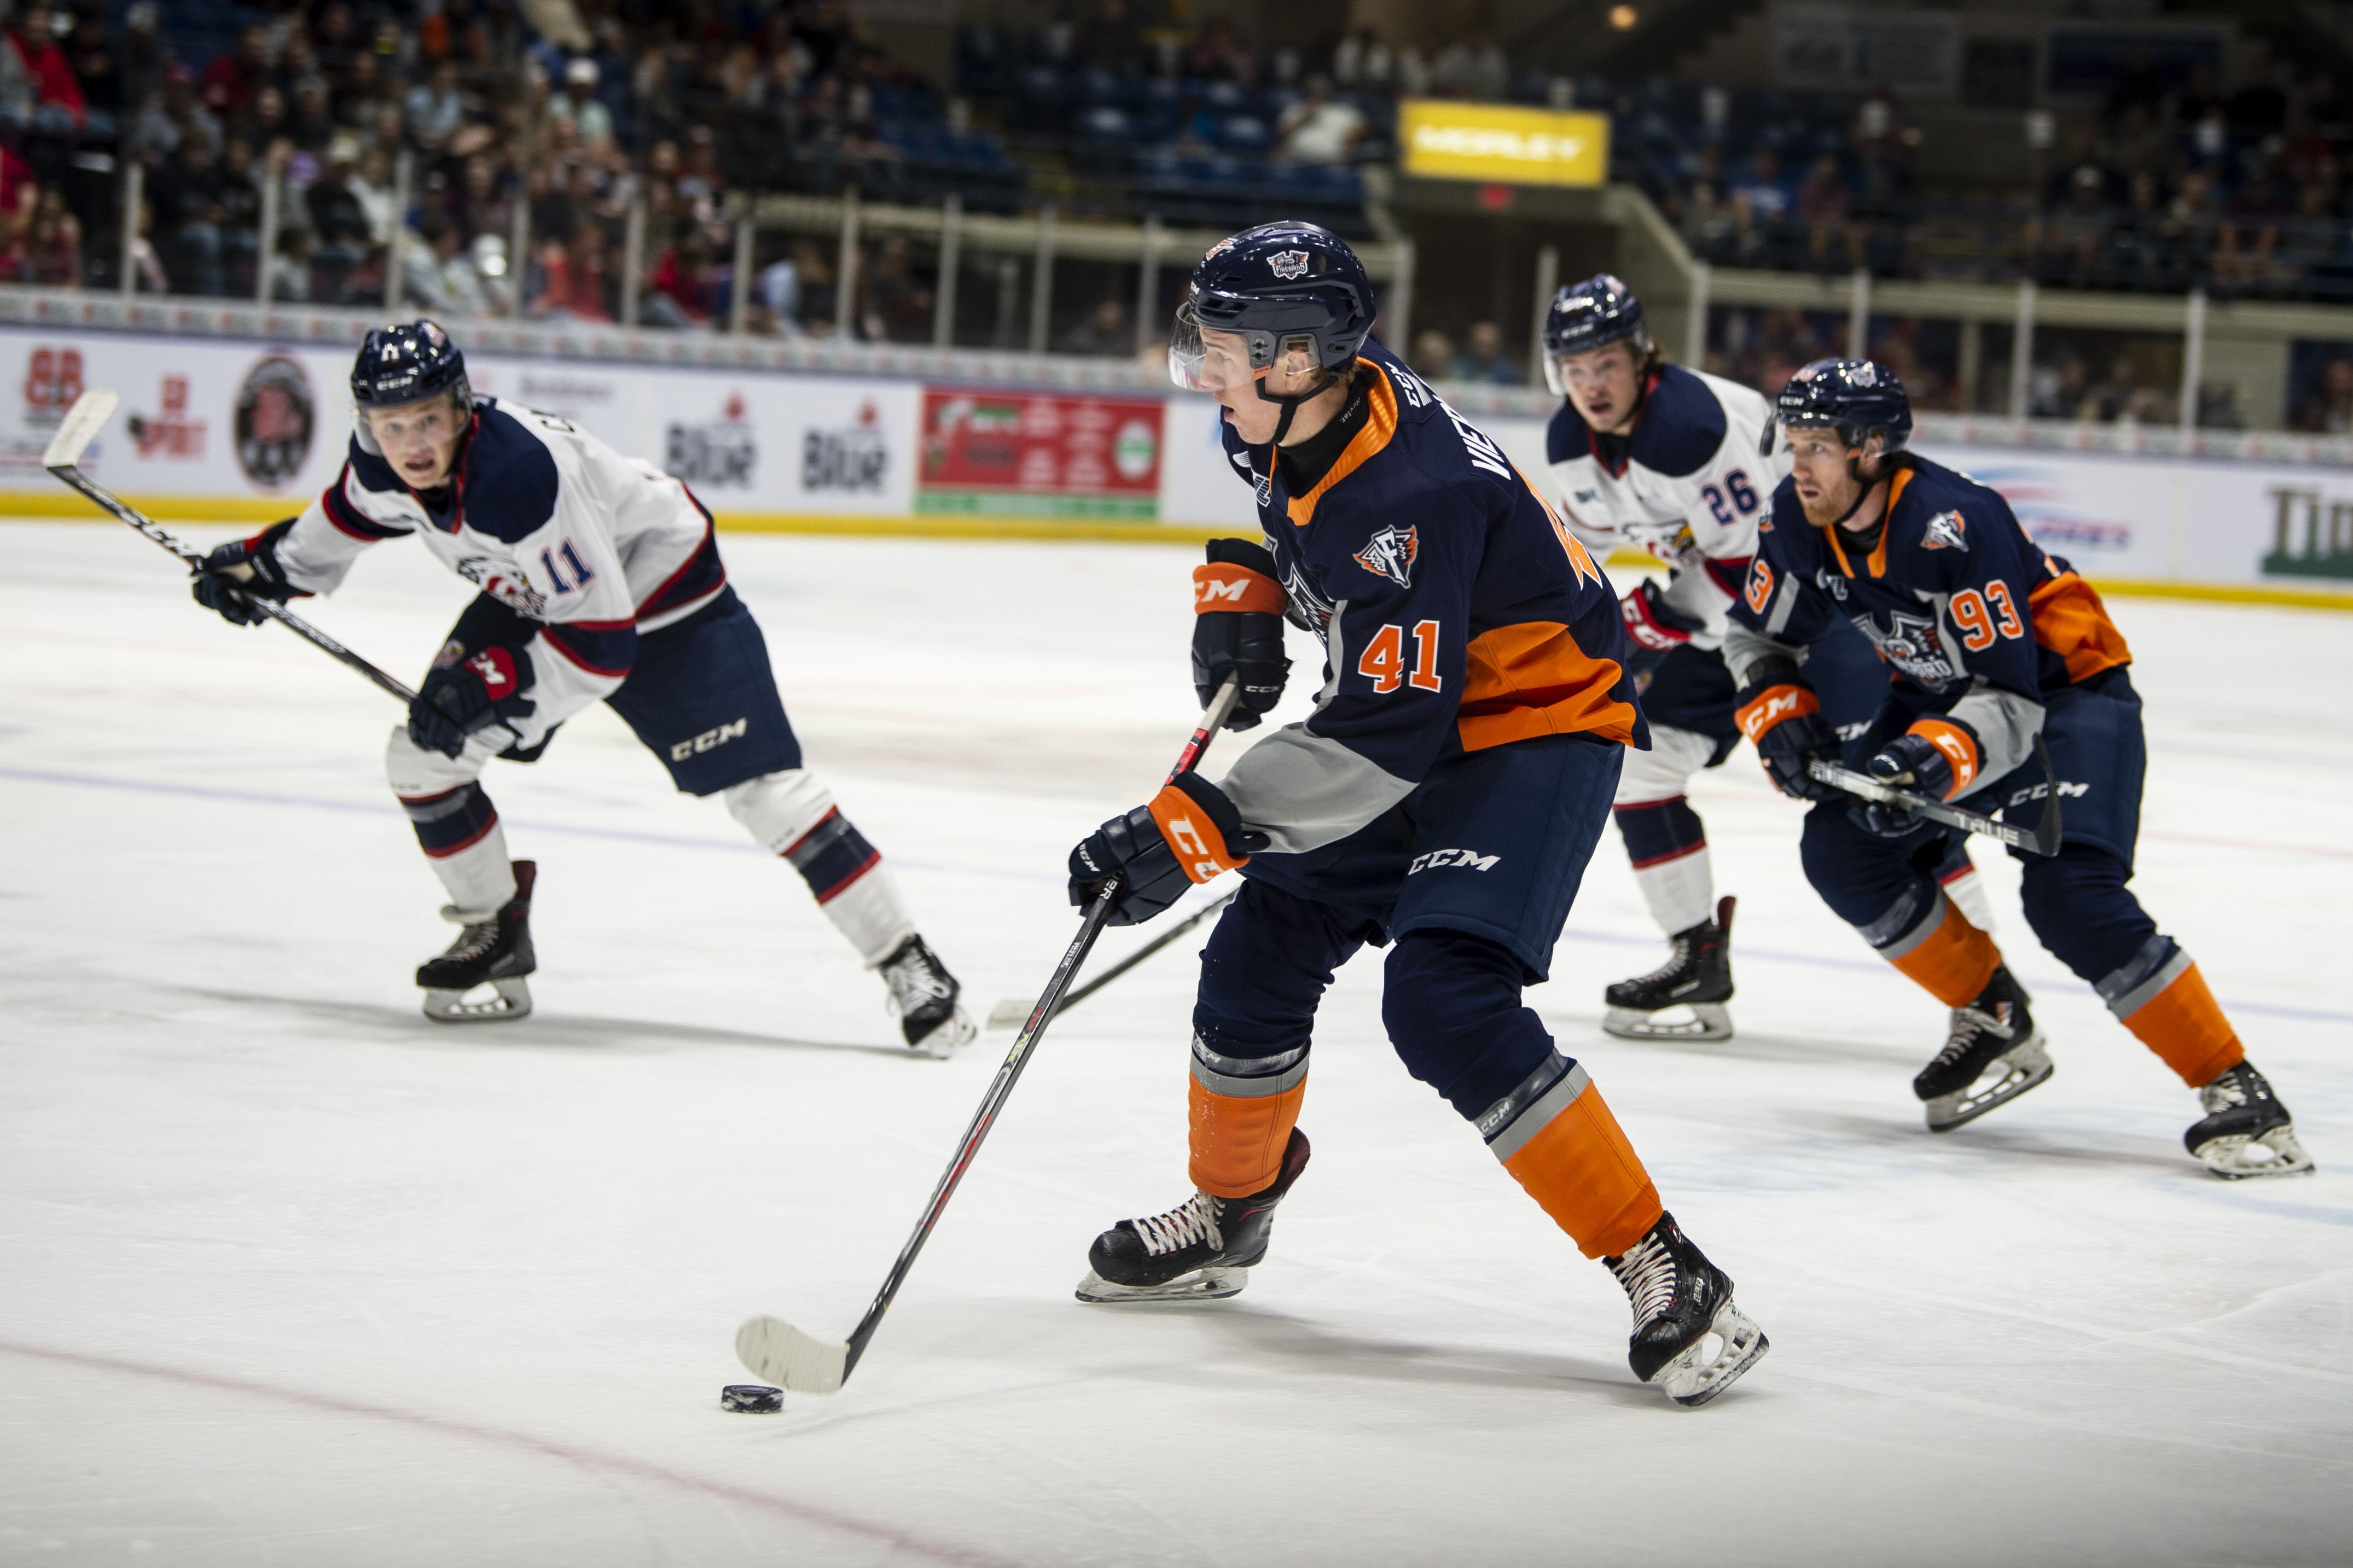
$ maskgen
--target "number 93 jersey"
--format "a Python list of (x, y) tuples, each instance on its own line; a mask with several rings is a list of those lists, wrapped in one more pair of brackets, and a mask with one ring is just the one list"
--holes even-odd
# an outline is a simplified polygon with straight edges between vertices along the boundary
[(1649, 552), (1669, 566), (1673, 576), (1664, 596), (1669, 605), (1703, 623), (1693, 642), (1705, 650), (1720, 647), (1728, 608), (1738, 594), (1757, 546), (1757, 525), (1789, 461), (1786, 453), (1759, 457), (1760, 439), (1772, 416), (1768, 401), (1750, 388), (1676, 364), (1663, 364), (1649, 376), (1632, 430), (1623, 437), (1598, 436), (1566, 399), (1547, 426), (1547, 455), (1559, 492), (1564, 518), (1585, 543), (1605, 553), (1620, 543)]
[(1249, 826), (1269, 833), (1275, 853), (1303, 853), (1348, 837), (1406, 798), (1441, 759), (1546, 736), (1572, 735), (1647, 748), (1649, 736), (1624, 668), (1626, 643), (1614, 593), (1599, 566), (1504, 451), (1379, 346), (1368, 343), (1355, 367), (1359, 387), (1342, 423), (1362, 418), (1322, 477), (1295, 495), (1268, 448), (1245, 447), (1229, 423), (1221, 426), (1230, 457), (1255, 479), (1261, 526), (1283, 582), (1292, 617), (1324, 638), (1327, 678), (1311, 718), (1266, 736), (1236, 762), (1220, 784)]

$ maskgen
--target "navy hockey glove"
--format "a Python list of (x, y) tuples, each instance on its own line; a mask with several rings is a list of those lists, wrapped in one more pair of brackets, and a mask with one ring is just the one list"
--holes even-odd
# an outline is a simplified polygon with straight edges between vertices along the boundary
[(523, 719), (534, 711), (535, 702), (522, 694), (532, 681), (532, 664), (526, 650), (492, 644), (453, 664), (433, 668), (427, 674), (408, 712), (408, 737), (420, 748), (459, 757), (470, 735), (495, 723)]
[[(1981, 750), (1975, 731), (1963, 721), (1945, 718), (1923, 719), (1865, 761), (1862, 771), (1876, 779), (1936, 801), (1949, 800), (1967, 791), (1978, 775)], [(1916, 830), (1925, 819), (1915, 811), (1884, 803), (1862, 803), (1851, 814), (1865, 829), (1883, 837), (1903, 837)]]
[(1795, 662), (1785, 658), (1769, 658), (1753, 666), (1748, 684), (1738, 693), (1736, 719), (1740, 729), (1754, 745), (1773, 784), (1786, 795), (1815, 801), (1830, 800), (1836, 791), (1809, 775), (1808, 763), (1814, 760), (1837, 761), (1841, 753), (1836, 731), (1821, 715), (1815, 690), (1799, 677)]
[(1244, 540), (1224, 539), (1208, 542), (1207, 563), (1194, 570), (1197, 616), (1192, 645), (1193, 680), (1203, 707), (1210, 705), (1229, 673), (1240, 673), (1238, 701), (1224, 726), (1240, 731), (1255, 726), (1281, 700), (1291, 664), (1284, 653), (1283, 616), (1289, 599), (1277, 579), (1274, 557), (1262, 546)]
[(259, 598), (281, 604), (292, 597), (308, 595), (290, 584), (277, 556), (276, 548), (298, 520), (290, 519), (275, 523), (253, 537), (223, 544), (209, 552), (191, 583), (194, 599), (234, 625), (254, 626), (267, 618), (248, 601)]
[(1171, 781), (1151, 803), (1109, 820), (1073, 848), (1069, 860), (1070, 895), (1074, 908), (1090, 904), (1104, 881), (1116, 873), (1122, 880), (1107, 921), (1112, 925), (1139, 924), (1170, 907), (1191, 883), (1205, 882), (1244, 863), (1250, 852), (1266, 847), (1267, 836), (1242, 828), (1238, 810), (1216, 785), (1187, 773)]
[(1652, 667), (1668, 653), (1687, 643), (1691, 636), (1704, 628), (1704, 623), (1665, 603), (1661, 584), (1654, 579), (1645, 579), (1620, 601), (1620, 610), (1629, 640), (1635, 647), (1631, 661), (1638, 669)]

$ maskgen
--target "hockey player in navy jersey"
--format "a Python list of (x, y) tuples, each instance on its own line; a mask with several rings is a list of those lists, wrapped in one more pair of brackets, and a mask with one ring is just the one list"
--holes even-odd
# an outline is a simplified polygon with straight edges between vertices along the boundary
[(1189, 773), (1082, 841), (1069, 862), (1075, 902), (1117, 873), (1116, 922), (1148, 920), (1195, 883), (1239, 868), (1246, 882), (1208, 942), (1192, 1024), (1189, 1198), (1164, 1215), (1118, 1223), (1095, 1241), (1080, 1299), (1095, 1301), (1228, 1297), (1266, 1254), (1272, 1211), (1304, 1169), (1310, 1145), (1297, 1129), (1317, 1005), (1335, 969), (1366, 943), (1388, 946), (1382, 1016), (1404, 1064), (1472, 1123), (1502, 1164), (1586, 1253), (1611, 1267), (1633, 1304), (1632, 1368), (1687, 1405), (1710, 1399), (1764, 1352), (1766, 1340), (1733, 1305), (1731, 1281), (1683, 1236), (1586, 1069), (1561, 1054), (1520, 993), (1547, 977), (1554, 944), (1600, 831), (1626, 748), (1643, 744), (1614, 597), (1602, 574), (1503, 451), (1374, 342), (1370, 281), (1346, 245), (1314, 225), (1276, 222), (1221, 241), (1196, 269), (1171, 342), (1172, 374), (1221, 403), (1228, 454), (1256, 489), (1264, 541), (1219, 540), (1198, 573), (1194, 679), (1205, 700), (1235, 673), (1243, 695), (1230, 728), (1254, 726), (1285, 686), (1282, 616), (1323, 639), (1326, 674), (1314, 716), (1259, 741), (1218, 784)]
[(299, 516), (213, 552), (195, 584), (195, 598), (237, 625), (260, 621), (246, 600), (332, 593), (359, 555), (381, 541), (412, 535), (480, 593), (458, 620), (387, 750), (387, 776), (451, 902), (441, 912), (463, 930), (450, 949), (417, 970), (428, 1016), (449, 1022), (512, 1018), (528, 1013), (533, 861), (511, 861), (502, 827), (479, 777), (492, 756), (534, 762), (564, 721), (597, 700), (607, 703), (662, 762), (681, 791), (718, 795), (754, 837), (792, 863), (839, 930), (884, 979), (908, 1045), (942, 1056), (971, 1037), (955, 980), (922, 939), (876, 852), (802, 763), (755, 621), (727, 583), (709, 515), (679, 480), (615, 451), (566, 421), (470, 391), (462, 355), (440, 326), (422, 321), (370, 331), (351, 375), (355, 423), (345, 465), (326, 491)]
[[(1648, 331), (1641, 301), (1619, 279), (1604, 273), (1558, 290), (1544, 326), (1546, 383), (1564, 400), (1547, 426), (1547, 447), (1565, 520), (1584, 543), (1605, 555), (1620, 545), (1648, 552), (1668, 569), (1665, 582), (1642, 577), (1620, 602), (1640, 701), (1651, 727), (1651, 750), (1629, 753), (1612, 809), (1646, 904), (1671, 944), (1668, 961), (1654, 972), (1608, 986), (1603, 1029), (1624, 1037), (1730, 1037), (1732, 898), (1717, 901), (1704, 824), (1686, 798), (1691, 777), (1723, 763), (1738, 742), (1734, 682), (1723, 661), (1726, 617), (1756, 552), (1758, 519), (1788, 464), (1787, 454), (1759, 450), (1772, 407), (1756, 390), (1665, 360)], [(1808, 668), (1830, 722), (1844, 736), (1861, 736), (1887, 691), (1887, 674), (1867, 640), (1841, 624), (1813, 649)], [(1964, 848), (1938, 869), (1948, 894), (1974, 912), (1984, 900)]]
[(2063, 805), (2061, 852), (2048, 858), (2021, 851), (2023, 913), (2043, 945), (2099, 993), (2116, 1016), (2200, 1095), (2204, 1114), (2184, 1135), (2190, 1152), (2224, 1178), (2286, 1174), (2311, 1169), (2284, 1107), (2253, 1064), (2195, 963), (2129, 892), (2147, 752), (2127, 646), (2090, 584), (2029, 539), (1999, 493), (1905, 448), (1913, 424), (1905, 393), (1890, 371), (1865, 360), (1822, 360), (1799, 370), (1776, 403), (1793, 467), (1778, 490), (1725, 649), (1742, 688), (1740, 721), (1779, 788), (1817, 803), (1806, 816), (1801, 858), (1811, 883), (1878, 952), (1951, 1008), (1948, 1041), (1914, 1081), (1932, 1130), (1953, 1129), (2048, 1079), (2052, 1069), (2025, 994), (1990, 938), (1953, 905), (1929, 875), (1946, 830), (1897, 807), (1861, 805), (1810, 776), (1807, 763), (1836, 752), (1804, 671), (1808, 654), (1840, 619), (1852, 622), (1876, 645), (1895, 675), (1891, 695), (1862, 746), (1867, 773), (1920, 794), (2035, 824), (2053, 786), (2031, 759), (2037, 736), (2047, 745)]

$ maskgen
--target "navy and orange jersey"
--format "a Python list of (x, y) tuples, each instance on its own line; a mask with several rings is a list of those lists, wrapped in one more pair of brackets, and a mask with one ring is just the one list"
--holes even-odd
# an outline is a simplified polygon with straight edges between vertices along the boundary
[(1356, 368), (1366, 397), (1365, 421), (1314, 487), (1293, 496), (1267, 447), (1249, 448), (1228, 424), (1223, 436), (1234, 463), (1254, 479), (1262, 525), (1295, 617), (1324, 638), (1327, 678), (1313, 716), (1262, 740), (1237, 762), (1222, 784), (1248, 826), (1268, 833), (1277, 852), (1303, 852), (1348, 836), (1403, 799), (1442, 756), (1567, 732), (1646, 748), (1649, 736), (1625, 669), (1624, 635), (1611, 586), (1592, 558), (1498, 446), (1377, 344), (1368, 343)]
[(1726, 644), (1727, 663), (1745, 686), (1751, 666), (1774, 654), (1800, 655), (1843, 616), (1867, 637), (1890, 671), (1891, 701), (1915, 719), (1947, 718), (1968, 725), (1979, 752), (1960, 773), (1989, 784), (2026, 760), (2042, 721), (2042, 696), (2129, 662), (2129, 649), (2094, 591), (2063, 559), (2047, 554), (2027, 535), (2000, 494), (1951, 468), (1907, 452), (1891, 479), (1883, 525), (1872, 548), (1862, 552), (1841, 530), (1810, 524), (1788, 479), (1778, 486)]

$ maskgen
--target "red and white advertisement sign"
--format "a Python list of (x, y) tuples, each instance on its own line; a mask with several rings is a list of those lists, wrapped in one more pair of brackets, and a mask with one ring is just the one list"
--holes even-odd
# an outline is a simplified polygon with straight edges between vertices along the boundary
[(925, 388), (916, 504), (918, 512), (1155, 521), (1158, 515), (1166, 400), (976, 390)]

